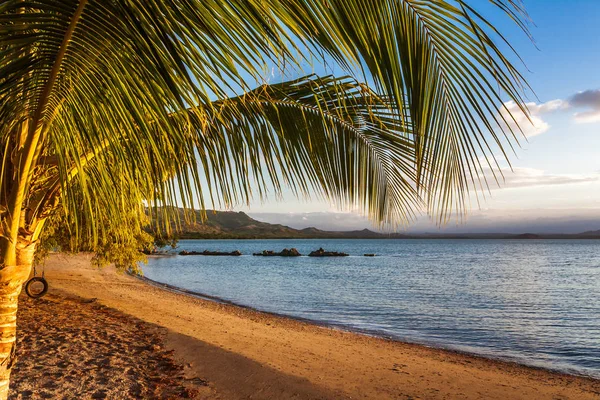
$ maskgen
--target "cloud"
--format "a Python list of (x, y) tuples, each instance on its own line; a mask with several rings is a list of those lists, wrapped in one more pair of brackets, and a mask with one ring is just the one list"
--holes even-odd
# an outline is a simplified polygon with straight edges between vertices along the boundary
[[(523, 233), (527, 232), (542, 233), (578, 233), (586, 231), (600, 229), (600, 208), (574, 209), (539, 208), (531, 209), (521, 209), (490, 208), (478, 210), (470, 210), (464, 223), (453, 223), (441, 227), (425, 215), (421, 217), (408, 229), (409, 233), (435, 232), (440, 233)], [(339, 213), (325, 212), (311, 213), (249, 213), (250, 216), (260, 221), (287, 225), (299, 229), (314, 226), (320, 229), (331, 230), (360, 230), (366, 228), (376, 230), (368, 220), (356, 214), (350, 213), (343, 213), (344, 224), (340, 222)]]
[(408, 230), (412, 232), (467, 233), (539, 233), (545, 234), (554, 233), (578, 233), (600, 229), (600, 208), (579, 209), (559, 208), (511, 209), (496, 208), (478, 210), (471, 210), (463, 223), (457, 223), (439, 227), (426, 218), (422, 218)]
[[(502, 190), (515, 191), (505, 195), (515, 200), (517, 204), (527, 203), (527, 199), (537, 199), (543, 191), (528, 188), (553, 187), (553, 193), (575, 193), (578, 187), (563, 188), (564, 185), (582, 185), (581, 190), (590, 190), (585, 184), (598, 185), (594, 182), (600, 182), (600, 172), (595, 172), (588, 174), (552, 174), (540, 169), (521, 167), (516, 167), (512, 170), (503, 167), (504, 178), (497, 174), (499, 185), (495, 185), (495, 180), (489, 168), (484, 168), (485, 177), (494, 195), (487, 199), (486, 190), (480, 191), (477, 196), (479, 200), (492, 201), (502, 195)], [(250, 216), (260, 221), (285, 225), (300, 229), (315, 227), (321, 229), (342, 231), (347, 230), (358, 230), (366, 228), (377, 230), (369, 220), (358, 212), (335, 212), (331, 210), (326, 212), (290, 212), (286, 213), (270, 212), (249, 212)], [(469, 226), (473, 229), (473, 218), (478, 219), (490, 214), (486, 212), (471, 210), (469, 220)], [(422, 225), (418, 222), (409, 229), (412, 230), (427, 230), (433, 228), (436, 224)], [(548, 205), (551, 199), (547, 197), (540, 199), (540, 204)], [(490, 225), (485, 225), (482, 231), (490, 230)], [(573, 204), (573, 199), (569, 198), (565, 204)], [(600, 229), (600, 223), (597, 219), (595, 229)], [(600, 207), (599, 203), (593, 203), (593, 207)], [(473, 206), (475, 202), (475, 192), (473, 192)], [(495, 215), (493, 219), (497, 221), (499, 216)], [(546, 215), (533, 211), (537, 215)], [(550, 215), (557, 216), (554, 211)], [(540, 206), (536, 200), (536, 207)], [(460, 216), (455, 219), (460, 221)]]
[[(542, 170), (533, 168), (515, 167), (512, 171), (508, 169), (503, 170), (504, 176), (504, 180), (497, 174), (499, 182), (501, 188), (519, 188), (539, 186), (560, 185), (582, 183), (595, 182), (600, 180), (600, 174), (549, 174)], [(492, 185), (495, 181), (490, 169), (486, 174), (486, 178), (491, 187), (494, 188)]]
[(505, 127), (510, 128), (513, 132), (518, 133), (520, 129), (527, 138), (539, 135), (549, 130), (550, 126), (542, 117), (543, 115), (568, 108), (569, 104), (560, 98), (543, 103), (530, 102), (525, 104), (530, 113), (529, 119), (521, 110), (519, 106), (513, 101), (506, 102), (500, 111), (500, 115), (506, 122)]
[(298, 229), (302, 229), (310, 227), (316, 227), (320, 229), (343, 231), (361, 229), (367, 228), (374, 229), (373, 224), (366, 218), (357, 213), (349, 212), (293, 212), (289, 213), (265, 212), (248, 212), (250, 216), (262, 222), (274, 223), (286, 225)]
[(547, 102), (539, 104), (533, 103), (527, 103), (528, 106), (532, 114), (538, 115), (550, 113), (556, 111), (563, 110), (569, 107), (569, 103), (561, 99), (554, 99), (556, 100), (551, 100)]
[(580, 92), (572, 96), (569, 100), (569, 104), (574, 107), (585, 108), (588, 110), (581, 112), (574, 113), (575, 122), (584, 123), (600, 122), (600, 89), (595, 90), (588, 90)]
[(557, 99), (542, 103), (529, 102), (525, 104), (529, 110), (530, 114), (530, 119), (523, 113), (517, 104), (513, 101), (506, 102), (499, 112), (499, 116), (503, 117), (507, 122), (503, 124), (505, 128), (510, 128), (513, 132), (518, 133), (520, 128), (524, 134), (528, 138), (542, 134), (549, 130), (551, 126), (544, 120), (544, 116), (559, 111), (570, 109), (583, 109), (583, 111), (577, 111), (572, 115), (576, 123), (589, 123), (600, 122), (600, 89), (591, 89), (583, 91), (577, 93), (567, 99)]

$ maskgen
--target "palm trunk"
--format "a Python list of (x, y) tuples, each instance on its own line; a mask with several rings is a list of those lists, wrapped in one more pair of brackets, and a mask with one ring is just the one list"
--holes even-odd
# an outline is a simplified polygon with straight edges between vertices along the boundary
[(15, 361), (18, 298), (23, 284), (29, 277), (31, 270), (35, 248), (35, 243), (28, 239), (20, 237), (17, 243), (16, 254), (16, 261), (15, 265), (5, 265), (0, 270), (0, 400), (4, 400), (8, 397), (10, 373)]

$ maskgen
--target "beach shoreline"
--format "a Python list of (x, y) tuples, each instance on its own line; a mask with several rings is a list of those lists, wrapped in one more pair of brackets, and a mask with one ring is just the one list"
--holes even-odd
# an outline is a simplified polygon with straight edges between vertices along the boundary
[(165, 285), (117, 273), (110, 267), (100, 270), (89, 265), (90, 255), (69, 256), (54, 253), (47, 262), (46, 275), (52, 290), (85, 298), (95, 298), (97, 302), (142, 320), (168, 329), (167, 340), (177, 358), (211, 386), (211, 398), (243, 398), (253, 394), (259, 398), (462, 398), (504, 399), (509, 398), (598, 398), (600, 394), (600, 381), (590, 378), (566, 374), (535, 367), (448, 350), (368, 335), (280, 315), (268, 313), (229, 303), (217, 303), (214, 298), (201, 299), (181, 291), (165, 290)]
[(243, 309), (277, 318), (282, 318), (328, 329), (338, 330), (342, 332), (376, 338), (388, 341), (417, 346), (444, 351), (468, 357), (472, 357), (522, 367), (548, 372), (561, 375), (585, 378), (600, 381), (600, 377), (591, 375), (587, 375), (584, 373), (570, 372), (543, 366), (539, 366), (517, 361), (507, 357), (478, 354), (474, 352), (446, 347), (432, 343), (421, 342), (407, 338), (402, 338), (391, 335), (381, 331), (362, 329), (343, 324), (317, 320), (263, 310), (247, 305), (239, 303), (216, 296), (206, 294), (153, 280), (145, 276), (132, 273), (128, 273), (129, 276), (160, 289), (185, 296), (190, 296), (198, 299)]

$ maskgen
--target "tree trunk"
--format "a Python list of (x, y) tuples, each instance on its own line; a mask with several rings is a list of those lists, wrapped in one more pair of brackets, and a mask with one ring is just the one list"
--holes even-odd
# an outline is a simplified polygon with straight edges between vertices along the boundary
[(7, 399), (9, 388), (9, 382), (11, 370), (15, 362), (17, 317), (18, 299), (23, 284), (29, 277), (31, 270), (35, 248), (35, 243), (28, 239), (20, 237), (17, 243), (16, 254), (16, 265), (4, 265), (0, 270), (0, 400)]

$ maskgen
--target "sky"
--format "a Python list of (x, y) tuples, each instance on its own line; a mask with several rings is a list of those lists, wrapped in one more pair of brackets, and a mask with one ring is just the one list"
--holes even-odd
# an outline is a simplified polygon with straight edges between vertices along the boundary
[[(525, 0), (524, 2), (533, 23), (530, 28), (536, 44), (525, 35), (516, 30), (511, 22), (492, 13), (491, 18), (507, 36), (525, 62), (524, 75), (535, 92), (528, 95), (529, 106), (535, 126), (524, 124), (528, 140), (521, 143), (521, 147), (511, 158), (513, 171), (506, 169), (504, 182), (480, 199), (479, 207), (475, 202), (465, 221), (458, 221), (439, 227), (425, 215), (406, 229), (410, 232), (440, 231), (445, 232), (561, 232), (570, 233), (600, 229), (600, 0)], [(296, 199), (288, 193), (284, 193), (284, 201), (271, 198), (264, 202), (255, 201), (248, 206), (234, 207), (238, 211), (245, 211), (255, 218), (267, 222), (283, 223), (298, 228), (313, 226), (323, 229), (341, 230), (371, 228), (372, 224), (359, 214), (350, 210), (340, 210), (327, 202), (316, 200), (309, 201)], [(471, 1), (477, 7), (481, 7), (482, 1)]]

